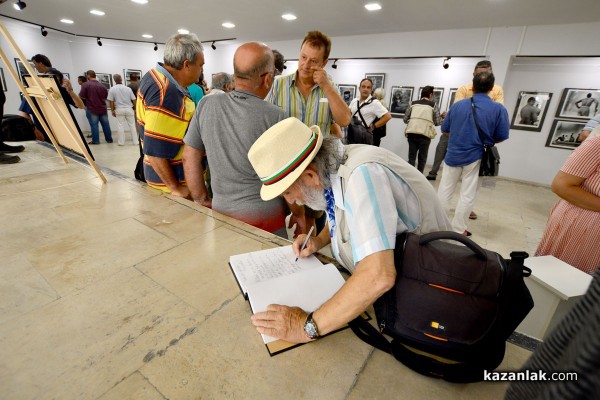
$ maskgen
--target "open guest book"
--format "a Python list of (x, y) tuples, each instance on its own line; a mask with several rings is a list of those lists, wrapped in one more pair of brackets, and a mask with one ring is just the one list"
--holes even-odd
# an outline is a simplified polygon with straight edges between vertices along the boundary
[[(345, 281), (341, 274), (333, 264), (324, 265), (314, 256), (299, 258), (297, 262), (291, 246), (286, 246), (231, 256), (230, 266), (241, 291), (249, 302), (253, 313), (266, 311), (268, 304), (278, 304), (299, 307), (308, 312), (315, 310), (330, 298), (341, 288)], [(300, 345), (263, 335), (263, 340), (271, 356)]]

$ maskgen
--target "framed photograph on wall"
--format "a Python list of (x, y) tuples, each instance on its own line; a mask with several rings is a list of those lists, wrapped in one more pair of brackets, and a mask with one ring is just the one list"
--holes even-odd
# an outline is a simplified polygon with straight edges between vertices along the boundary
[(96, 73), (96, 79), (101, 83), (108, 89), (109, 89), (113, 86), (113, 82), (112, 75), (110, 74), (100, 73)]
[(2, 68), (0, 68), (0, 89), (5, 92), (7, 91), (7, 87), (6, 80), (4, 74), (4, 72)]
[(546, 147), (553, 147), (573, 150), (581, 144), (577, 140), (581, 131), (585, 126), (587, 121), (574, 121), (555, 119), (552, 126), (546, 143)]
[(63, 72), (63, 77), (69, 80), (70, 82), (70, 74), (65, 72), (64, 74)]
[(123, 71), (123, 75), (124, 85), (126, 86), (130, 84), (131, 82), (131, 76), (133, 75), (137, 76), (138, 80), (140, 80), (142, 76), (142, 72), (141, 70), (133, 69), (124, 69)]
[(338, 85), (339, 92), (344, 101), (348, 106), (352, 100), (356, 97), (356, 93), (357, 87), (356, 85), (349, 85), (342, 84)]
[(454, 104), (455, 100), (456, 93), (458, 88), (451, 88), (449, 91), (449, 95), (446, 110), (445, 109), (446, 113), (453, 104)]
[[(434, 88), (434, 97), (433, 101), (437, 106), (440, 111), (441, 109), (441, 103), (443, 98), (444, 88)], [(423, 87), (420, 87), (418, 92), (417, 97), (420, 96)]]
[(552, 93), (548, 92), (520, 91), (516, 106), (514, 110), (513, 116), (510, 128), (515, 129), (540, 132), (549, 106), (552, 95)]
[(588, 120), (600, 111), (600, 89), (581, 89), (567, 88), (563, 90), (562, 96), (556, 113), (556, 118), (564, 118)]
[(366, 73), (364, 78), (370, 78), (373, 83), (373, 90), (377, 89), (378, 88), (384, 88), (385, 77), (385, 73)]
[[(23, 63), (20, 59), (15, 57), (14, 59), (16, 68), (17, 71), (20, 79), (23, 84), (23, 85), (27, 86), (26, 82), (23, 78), (24, 75), (29, 75), (29, 74), (25, 67)], [(36, 71), (36, 70), (35, 66), (31, 60), (27, 60), (34, 71)]]
[(390, 97), (390, 112), (393, 118), (403, 118), (410, 103), (413, 97), (414, 87), (402, 86), (393, 86), (391, 90)]

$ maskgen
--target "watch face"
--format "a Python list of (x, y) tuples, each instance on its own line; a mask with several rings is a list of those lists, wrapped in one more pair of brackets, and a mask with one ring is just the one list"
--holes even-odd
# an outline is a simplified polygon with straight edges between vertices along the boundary
[(315, 338), (317, 335), (317, 328), (315, 323), (311, 321), (307, 321), (304, 327), (305, 333), (311, 338)]

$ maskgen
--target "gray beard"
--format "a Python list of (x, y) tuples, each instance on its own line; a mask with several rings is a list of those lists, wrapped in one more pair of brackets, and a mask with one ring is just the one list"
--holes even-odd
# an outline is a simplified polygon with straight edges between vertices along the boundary
[(326, 211), (327, 206), (324, 194), (322, 190), (310, 187), (306, 187), (300, 184), (299, 187), (304, 199), (304, 203), (303, 204), (309, 207), (314, 210), (321, 210)]

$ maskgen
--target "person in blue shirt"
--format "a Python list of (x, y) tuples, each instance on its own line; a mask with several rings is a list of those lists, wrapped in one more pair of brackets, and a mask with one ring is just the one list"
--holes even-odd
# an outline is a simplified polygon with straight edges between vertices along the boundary
[[(509, 122), (507, 110), (502, 104), (493, 101), (488, 95), (494, 86), (495, 80), (493, 73), (487, 71), (478, 73), (473, 77), (473, 97), (461, 100), (452, 105), (442, 125), (441, 130), (444, 135), (449, 135), (448, 149), (444, 161), (444, 173), (438, 189), (438, 196), (444, 209), (449, 213), (451, 201), (458, 182), (462, 180), (459, 199), (452, 222), (452, 229), (467, 236), (472, 236), (467, 229), (467, 221), (475, 202), (478, 189), (478, 175), (483, 152), (483, 145), (493, 145), (509, 138)], [(473, 107), (483, 138), (482, 143), (474, 118)]]

